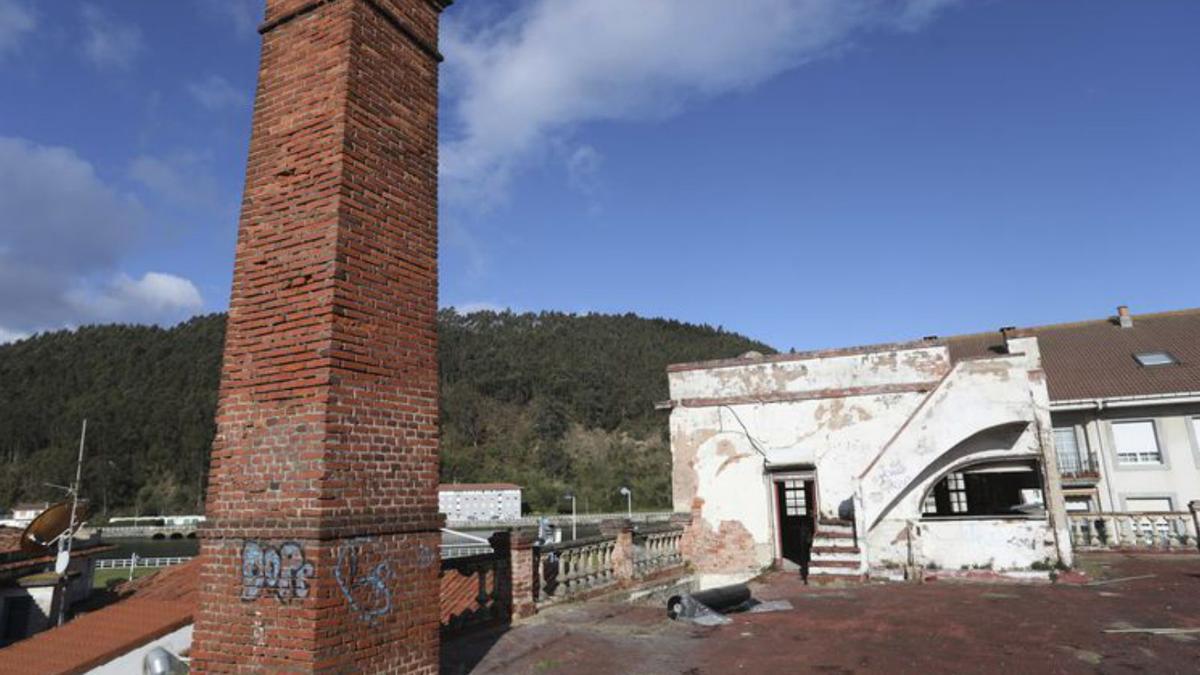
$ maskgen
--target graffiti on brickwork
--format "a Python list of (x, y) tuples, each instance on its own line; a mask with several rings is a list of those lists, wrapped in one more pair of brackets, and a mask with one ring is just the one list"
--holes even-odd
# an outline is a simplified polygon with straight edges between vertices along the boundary
[(436, 553), (432, 548), (424, 544), (420, 544), (418, 551), (418, 563), (420, 567), (427, 568), (433, 565), (436, 559)]
[(355, 539), (338, 548), (335, 578), (340, 591), (352, 609), (363, 622), (372, 623), (378, 618), (391, 612), (391, 593), (388, 587), (388, 583), (394, 575), (389, 562), (376, 554), (371, 553), (370, 541), (366, 539)]
[(296, 542), (287, 542), (277, 546), (251, 540), (244, 543), (242, 550), (242, 570), (243, 584), (241, 597), (243, 601), (252, 601), (265, 596), (273, 596), (283, 603), (288, 603), (294, 598), (306, 598), (309, 593), (309, 579), (314, 575), (314, 565), (306, 560), (302, 547)]

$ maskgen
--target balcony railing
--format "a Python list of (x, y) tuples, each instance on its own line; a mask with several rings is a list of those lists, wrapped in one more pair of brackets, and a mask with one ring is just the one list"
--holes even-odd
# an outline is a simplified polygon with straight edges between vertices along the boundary
[(1197, 545), (1197, 533), (1193, 515), (1185, 512), (1133, 513), (1129, 512), (1106, 512), (1102, 513), (1072, 513), (1067, 515), (1071, 526), (1072, 543), (1077, 549), (1094, 550), (1138, 550), (1155, 551), (1195, 549)]
[(1100, 475), (1098, 462), (1094, 456), (1083, 456), (1067, 454), (1058, 454), (1058, 466), (1061, 479), (1065, 481), (1097, 481)]

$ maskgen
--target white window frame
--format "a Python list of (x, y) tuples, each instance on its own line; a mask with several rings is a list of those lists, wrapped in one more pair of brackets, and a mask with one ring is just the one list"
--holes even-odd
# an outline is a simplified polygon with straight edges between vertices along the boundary
[[(1086, 439), (1081, 447), (1080, 436), (1077, 426), (1072, 424), (1053, 428), (1052, 432), (1054, 436), (1055, 450), (1055, 456), (1060, 472), (1065, 473), (1080, 473), (1087, 469), (1087, 460)], [(1064, 448), (1059, 447), (1058, 440), (1060, 434), (1065, 435), (1069, 433), (1072, 440), (1075, 466), (1073, 471), (1068, 471), (1063, 462), (1063, 454)]]
[(969, 509), (965, 484), (965, 479), (962, 471), (957, 471), (949, 474), (947, 477), (947, 485), (950, 502), (950, 508), (952, 513), (966, 513)]
[(1133, 356), (1140, 366), (1150, 368), (1166, 366), (1178, 364), (1178, 360), (1169, 352), (1165, 350), (1154, 350), (1143, 352), (1136, 352)]
[[(1160, 466), (1165, 464), (1161, 441), (1159, 437), (1158, 425), (1154, 419), (1132, 419), (1128, 420), (1114, 420), (1110, 422), (1110, 429), (1113, 441), (1113, 453), (1118, 465), (1125, 466)], [(1144, 449), (1138, 449), (1123, 452), (1120, 443), (1117, 428), (1121, 425), (1149, 425), (1154, 442), (1154, 451), (1150, 452)]]

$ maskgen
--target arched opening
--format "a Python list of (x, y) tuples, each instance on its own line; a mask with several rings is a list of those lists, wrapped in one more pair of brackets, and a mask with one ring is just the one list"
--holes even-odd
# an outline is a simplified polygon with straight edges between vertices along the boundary
[(1039, 462), (1033, 459), (979, 461), (957, 465), (948, 471), (928, 489), (922, 500), (921, 519), (1009, 517), (1041, 517), (1045, 515), (1045, 502)]
[(178, 532), (177, 532), (170, 534), (170, 539), (175, 540), (179, 540), (183, 539), (183, 534)]
[(164, 533), (160, 532), (157, 532), (153, 534), (152, 539), (155, 540), (162, 540), (166, 539), (166, 537)]
[(872, 519), (870, 528), (874, 528), (895, 508), (903, 501), (913, 498), (914, 492), (932, 478), (942, 476), (955, 466), (960, 466), (988, 456), (994, 457), (998, 452), (1007, 452), (1014, 448), (1028, 426), (1028, 421), (1015, 421), (980, 430), (968, 437), (963, 439), (928, 463), (903, 489), (896, 492), (892, 500)]

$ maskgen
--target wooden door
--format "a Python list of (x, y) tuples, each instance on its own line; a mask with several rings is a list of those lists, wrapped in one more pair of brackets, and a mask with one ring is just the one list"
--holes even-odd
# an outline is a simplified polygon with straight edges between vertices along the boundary
[(804, 567), (808, 564), (814, 529), (814, 506), (813, 481), (799, 478), (776, 481), (778, 523), (782, 557)]

